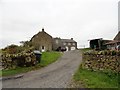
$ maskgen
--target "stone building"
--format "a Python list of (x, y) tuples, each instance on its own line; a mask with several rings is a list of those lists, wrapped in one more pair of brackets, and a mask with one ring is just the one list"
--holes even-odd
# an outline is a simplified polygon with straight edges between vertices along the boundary
[(106, 43), (110, 42), (112, 40), (103, 40), (103, 38), (100, 38), (96, 39), (89, 40), (90, 42), (90, 47), (91, 49), (102, 50), (107, 49)]
[(116, 50), (119, 45), (120, 47), (120, 30), (115, 37), (111, 42), (106, 43), (107, 47), (107, 49), (112, 50)]
[(47, 51), (51, 51), (52, 49), (52, 44), (53, 40), (51, 35), (50, 35), (44, 31), (44, 27), (42, 30), (42, 31), (33, 36), (30, 41), (31, 41), (34, 47), (42, 52)]
[(73, 41), (73, 38), (69, 39), (65, 39), (57, 38), (53, 38), (53, 50), (55, 50), (60, 47), (62, 48), (66, 48), (66, 51), (75, 50), (77, 49), (77, 43), (74, 39)]
[(119, 41), (120, 41), (120, 32), (119, 30), (117, 34), (114, 39), (114, 40)]
[(74, 50), (78, 49), (77, 48), (77, 42), (72, 39), (74, 38), (68, 39), (54, 38), (52, 38), (52, 36), (45, 32), (43, 28), (42, 31), (33, 36), (30, 41), (32, 42), (32, 44), (34, 47), (42, 52), (46, 51), (50, 51), (58, 49), (59, 47), (64, 48), (66, 48), (67, 51)]
[(117, 50), (117, 47), (120, 46), (120, 31), (119, 31), (116, 36), (115, 36), (113, 40), (103, 40), (102, 38), (96, 39), (94, 39), (90, 40), (90, 48), (95, 49), (101, 50), (105, 49), (112, 50)]

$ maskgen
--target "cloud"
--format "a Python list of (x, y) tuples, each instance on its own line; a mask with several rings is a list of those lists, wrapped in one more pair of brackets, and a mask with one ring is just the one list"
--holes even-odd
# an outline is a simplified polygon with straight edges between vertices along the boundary
[(48, 1), (50, 0), (1, 0), (0, 5), (1, 5), (2, 17), (0, 21), (2, 21), (1, 24), (1, 31), (2, 35), (0, 35), (0, 40), (4, 42), (2, 44), (0, 47), (5, 47), (3, 46), (8, 44), (6, 43), (11, 43), (16, 42), (18, 45), (18, 41), (26, 40), (28, 39), (29, 40), (32, 36), (40, 31), (42, 27), (44, 27), (46, 32), (47, 32), (54, 37), (69, 38), (73, 37), (78, 43), (78, 46), (84, 45), (83, 44), (88, 46), (88, 39), (101, 37), (105, 38), (112, 39), (116, 33), (118, 28), (117, 21), (118, 23), (118, 9), (117, 4), (118, 6), (118, 0), (54, 0)]

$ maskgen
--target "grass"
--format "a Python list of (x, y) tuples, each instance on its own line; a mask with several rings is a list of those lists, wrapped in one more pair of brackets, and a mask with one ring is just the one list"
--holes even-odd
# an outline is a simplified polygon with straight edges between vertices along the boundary
[(57, 52), (44, 52), (42, 56), (42, 59), (40, 65), (43, 66), (47, 66), (47, 65), (52, 63), (56, 61), (61, 55), (61, 53)]
[(118, 80), (120, 77), (118, 79), (118, 74), (110, 72), (109, 74), (109, 72), (107, 73), (99, 71), (92, 71), (85, 69), (79, 68), (79, 70), (75, 73), (74, 78), (75, 82), (79, 82), (80, 81), (84, 84), (85, 88), (118, 88), (119, 84), (118, 86)]
[(35, 69), (35, 67), (27, 67), (21, 68), (23, 67), (17, 67), (16, 69), (4, 70), (2, 70), (0, 74), (3, 76), (7, 76), (12, 75), (10, 76), (17, 74), (24, 73)]
[(41, 61), (38, 65), (30, 67), (17, 67), (16, 69), (4, 70), (0, 71), (0, 76), (7, 76), (14, 75), (27, 72), (30, 71), (39, 69), (48, 65), (56, 61), (62, 54), (58, 52), (46, 52), (42, 53), (42, 56)]
[[(79, 87), (90, 88), (117, 88), (120, 86), (120, 82), (119, 78), (120, 80), (120, 75), (117, 74), (110, 71), (103, 72), (101, 71), (93, 71), (85, 69), (83, 69), (80, 65), (80, 67), (76, 73), (75, 74), (73, 78), (74, 79), (74, 83)], [(81, 49), (82, 52), (85, 52), (91, 50), (90, 48), (84, 48), (86, 49)]]
[(83, 49), (79, 49), (83, 52), (85, 52), (93, 49), (89, 48), (85, 48)]

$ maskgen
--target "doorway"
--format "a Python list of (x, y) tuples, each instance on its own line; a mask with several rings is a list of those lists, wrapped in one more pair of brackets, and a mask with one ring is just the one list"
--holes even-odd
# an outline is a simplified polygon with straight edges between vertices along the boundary
[(42, 46), (41, 49), (42, 52), (45, 52), (45, 46)]

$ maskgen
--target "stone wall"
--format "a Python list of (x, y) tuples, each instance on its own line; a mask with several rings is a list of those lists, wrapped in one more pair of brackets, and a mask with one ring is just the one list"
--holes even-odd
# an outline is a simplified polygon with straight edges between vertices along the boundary
[(32, 37), (31, 41), (34, 47), (39, 50), (42, 51), (42, 47), (44, 47), (44, 51), (52, 51), (52, 43), (53, 41), (52, 36), (51, 36), (48, 34), (43, 30), (42, 31), (38, 33)]
[(120, 72), (120, 50), (119, 52), (117, 51), (90, 51), (92, 52), (87, 52), (83, 53), (83, 67), (88, 69), (96, 71), (97, 70), (111, 70), (116, 72)]
[(0, 63), (2, 63), (2, 68), (5, 69), (15, 69), (17, 67), (21, 67), (28, 66), (26, 67), (36, 65), (37, 63), (36, 57), (34, 53), (32, 52), (20, 52), (22, 53), (15, 54), (11, 54), (3, 53), (1, 56)]

